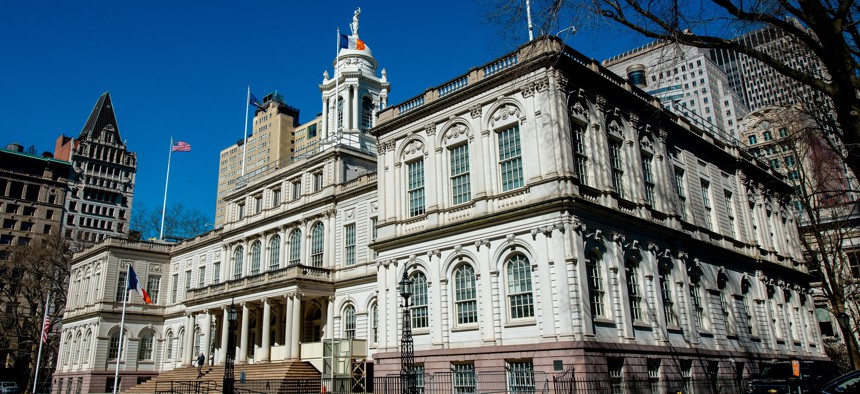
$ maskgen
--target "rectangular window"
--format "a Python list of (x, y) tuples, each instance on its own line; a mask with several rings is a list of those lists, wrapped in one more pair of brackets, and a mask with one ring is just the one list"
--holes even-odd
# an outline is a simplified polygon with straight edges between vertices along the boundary
[(292, 182), (291, 181), (292, 200), (296, 200), (300, 198), (301, 196), (301, 182), (300, 180), (296, 180)]
[(652, 156), (643, 156), (642, 160), (643, 170), (643, 177), (645, 189), (646, 200), (650, 206), (654, 207), (655, 203), (654, 194), (654, 183), (652, 171)]
[(244, 218), (245, 214), (245, 205), (243, 204), (238, 204), (238, 208), (237, 206), (238, 212), (238, 220), (242, 220)]
[(125, 272), (119, 272), (117, 281), (115, 298), (116, 302), (123, 302), (128, 295), (126, 279), (127, 273)]
[(603, 300), (604, 296), (604, 292), (601, 273), (599, 264), (593, 260), (589, 260), (587, 264), (587, 271), (591, 309), (593, 317), (603, 317), (605, 312)]
[(586, 154), (585, 139), (586, 138), (585, 131), (585, 125), (574, 125), (573, 130), (573, 135), (574, 163), (574, 171), (581, 184), (587, 185), (588, 158)]
[(628, 292), (631, 316), (634, 321), (642, 321), (643, 317), (641, 305), (642, 299), (638, 276), (638, 267), (631, 265), (627, 269), (627, 276)]
[(356, 227), (354, 223), (353, 224), (349, 224), (344, 227), (344, 247), (345, 263), (347, 266), (356, 264)]
[(701, 179), (701, 185), (702, 201), (704, 209), (703, 215), (704, 217), (704, 223), (706, 228), (713, 231), (713, 215), (711, 203), (710, 192), (710, 184), (706, 179)]
[(213, 278), (212, 283), (215, 284), (220, 283), (220, 276), (221, 266), (220, 268), (221, 263), (216, 261), (213, 265)]
[(665, 317), (667, 326), (677, 326), (677, 319), (674, 310), (671, 289), (671, 280), (664, 274), (659, 274), (659, 282)]
[(177, 299), (178, 285), (178, 273), (172, 275), (171, 294), (171, 303), (176, 303)]
[(202, 267), (198, 267), (198, 278), (197, 287), (200, 288), (204, 287), (205, 283), (205, 275), (206, 267), (204, 266), (200, 266)]
[(734, 320), (732, 316), (731, 310), (730, 295), (729, 296), (724, 288), (720, 295), (720, 304), (727, 335), (736, 335)]
[(624, 189), (623, 178), (624, 174), (623, 169), (623, 164), (621, 154), (621, 142), (612, 140), (610, 140), (609, 144), (610, 162), (613, 187), (618, 195), (619, 198), (624, 198)]
[(517, 361), (515, 362), (508, 362), (507, 370), (508, 376), (508, 393), (535, 393), (535, 382), (533, 362), (531, 361)]
[(730, 236), (734, 237), (736, 236), (735, 225), (735, 221), (734, 204), (732, 191), (724, 190), (725, 205), (728, 221), (729, 226)]
[(692, 360), (680, 360), (680, 373), (682, 378), (683, 386), (683, 393), (693, 393), (692, 374)]
[(160, 276), (156, 275), (149, 275), (147, 279), (147, 287), (146, 289), (151, 299), (153, 304), (157, 305), (159, 296), (160, 284)]
[(476, 392), (476, 386), (477, 384), (475, 374), (474, 364), (452, 364), (453, 378), (454, 394), (471, 394)]
[(676, 193), (678, 197), (679, 201), (679, 210), (680, 218), (685, 221), (688, 221), (685, 187), (685, 174), (684, 170), (677, 167), (675, 167), (675, 181)]
[(408, 185), (409, 211), (409, 216), (411, 217), (421, 215), (425, 213), (424, 175), (424, 164), (423, 159), (407, 164), (407, 173), (408, 177), (407, 181)]
[(377, 217), (373, 217), (369, 220), (371, 220), (371, 241), (375, 241), (377, 238), (377, 233), (378, 221)]
[(184, 297), (188, 298), (187, 297), (188, 292), (191, 288), (192, 278), (191, 274), (191, 270), (187, 270), (185, 273), (185, 278)]
[(272, 207), (277, 207), (280, 205), (281, 201), (281, 189), (274, 189), (272, 195)]
[(463, 144), (450, 150), (450, 171), (452, 199), (452, 204), (457, 205), (469, 202), (471, 198), (470, 191), (470, 176), (469, 155), (468, 144)]
[(323, 175), (321, 171), (319, 172), (313, 173), (313, 190), (314, 192), (318, 192), (322, 190), (323, 186)]
[(697, 326), (700, 330), (706, 330), (707, 328), (705, 325), (705, 317), (704, 310), (701, 297), (701, 286), (697, 283), (695, 283), (690, 286), (691, 297), (694, 309)]
[(256, 196), (255, 198), (254, 196), (255, 212), (256, 213), (260, 213), (262, 210), (263, 205), (262, 202), (262, 196)]
[(609, 358), (608, 361), (608, 369), (610, 389), (610, 394), (622, 394), (624, 390), (623, 368), (624, 364), (623, 359), (615, 358)]
[(415, 378), (415, 382), (416, 394), (424, 394), (426, 389), (425, 390), (426, 385), (425, 380), (425, 369), (423, 365), (415, 365), (413, 371)]
[(502, 191), (507, 191), (519, 188), (524, 185), (520, 143), (519, 126), (515, 126), (498, 133), (499, 151), (499, 159), (502, 187)]
[(660, 369), (661, 359), (647, 359), (647, 369), (649, 385), (649, 390), (651, 394), (661, 394), (660, 373)]
[(847, 254), (847, 258), (848, 262), (849, 270), (852, 277), (860, 279), (860, 252), (854, 251)]

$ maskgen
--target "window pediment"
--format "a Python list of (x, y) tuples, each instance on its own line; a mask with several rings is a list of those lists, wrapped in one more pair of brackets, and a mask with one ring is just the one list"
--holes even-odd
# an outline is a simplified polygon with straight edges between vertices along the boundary
[(458, 145), (469, 139), (473, 138), (473, 134), (471, 130), (465, 125), (461, 123), (458, 123), (446, 129), (442, 136), (442, 144), (446, 146)]
[(490, 128), (497, 128), (515, 123), (523, 118), (522, 112), (518, 106), (511, 103), (504, 104), (494, 111), (490, 119)]
[(418, 139), (413, 139), (403, 145), (400, 156), (403, 162), (409, 161), (426, 156), (427, 155), (426, 146), (424, 142)]

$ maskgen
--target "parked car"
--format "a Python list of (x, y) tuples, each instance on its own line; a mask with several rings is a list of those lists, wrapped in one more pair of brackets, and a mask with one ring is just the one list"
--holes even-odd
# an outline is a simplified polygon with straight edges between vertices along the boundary
[(839, 394), (860, 393), (860, 370), (850, 372), (835, 379), (825, 384), (821, 390), (821, 394)]
[(16, 382), (8, 381), (0, 381), (0, 394), (16, 394), (20, 393), (19, 387), (18, 386)]
[(835, 365), (830, 362), (791, 360), (793, 361), (779, 361), (763, 364), (760, 376), (750, 382), (747, 387), (747, 394), (799, 394), (816, 393), (825, 383), (837, 376)]

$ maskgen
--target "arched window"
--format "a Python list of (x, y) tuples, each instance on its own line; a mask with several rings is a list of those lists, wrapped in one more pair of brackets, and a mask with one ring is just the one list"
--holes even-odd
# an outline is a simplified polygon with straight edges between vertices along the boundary
[(63, 353), (63, 363), (67, 365), (70, 361), (71, 357), (71, 350), (73, 339), (73, 334), (71, 333), (70, 332), (66, 339), (64, 352)]
[(178, 351), (176, 355), (176, 358), (181, 359), (185, 349), (184, 350), (185, 342), (184, 340), (185, 336), (185, 331), (184, 329), (180, 329), (178, 333), (177, 339), (178, 345)]
[(251, 261), (250, 274), (253, 275), (260, 273), (261, 261), (261, 241), (255, 241), (251, 247)]
[(690, 288), (692, 301), (694, 309), (696, 322), (699, 330), (708, 330), (706, 315), (702, 298), (702, 290), (701, 286), (699, 282), (692, 283)]
[(81, 364), (88, 364), (90, 358), (92, 331), (88, 330), (82, 340), (82, 349), (80, 361)]
[(270, 250), (269, 261), (269, 269), (270, 271), (278, 269), (280, 264), (279, 260), (280, 248), (280, 244), (281, 240), (279, 235), (274, 235), (270, 241), (269, 252)]
[(472, 324), (478, 322), (477, 309), (475, 278), (474, 268), (470, 265), (465, 264), (458, 267), (454, 273), (455, 308), (457, 316), (457, 324)]
[(508, 298), (510, 319), (515, 319), (530, 318), (534, 317), (534, 306), (532, 288), (531, 267), (528, 260), (525, 256), (517, 254), (511, 257), (505, 263), (507, 275)]
[(73, 341), (72, 346), (71, 354), (72, 358), (71, 364), (76, 364), (80, 362), (80, 345), (82, 337), (82, 333), (78, 332)]
[(239, 246), (234, 252), (233, 259), (233, 279), (238, 279), (241, 277), (243, 268), (243, 256), (244, 252), (243, 247)]
[(523, 178), (522, 157), (519, 128), (519, 125), (514, 126), (503, 130), (498, 133), (499, 161), (499, 167), (502, 191), (507, 191), (519, 188), (524, 185)]
[(339, 96), (337, 100), (337, 105), (336, 109), (337, 113), (337, 130), (339, 130), (343, 128), (343, 120), (344, 116), (343, 105), (343, 99)]
[(344, 338), (351, 339), (355, 338), (356, 328), (356, 324), (355, 309), (352, 305), (348, 305), (344, 310), (343, 314), (344, 334)]
[(195, 327), (195, 329), (193, 335), (193, 350), (192, 354), (195, 356), (201, 353), (201, 349), (202, 337), (202, 333), (199, 327)]
[(721, 310), (724, 322), (727, 335), (737, 335), (736, 328), (733, 313), (733, 309), (732, 298), (730, 294), (728, 294), (728, 288), (722, 288), (720, 294), (720, 302)]
[(120, 331), (116, 329), (110, 336), (108, 352), (108, 359), (115, 359), (119, 358), (120, 354)]
[(378, 308), (376, 303), (373, 303), (370, 309), (371, 321), (370, 328), (372, 344), (378, 342)]
[(301, 245), (302, 235), (301, 230), (296, 229), (292, 233), (290, 237), (290, 246), (289, 265), (292, 266), (297, 265), (301, 263)]
[(428, 289), (426, 276), (421, 272), (417, 272), (412, 275), (413, 287), (412, 304), (410, 308), (411, 310), (411, 320), (412, 328), (426, 328), (429, 326), (428, 319)]
[(362, 98), (362, 113), (361, 117), (362, 127), (366, 130), (372, 128), (372, 117), (374, 106), (372, 99), (366, 96)]
[(142, 333), (139, 340), (138, 356), (138, 360), (152, 360), (153, 348), (153, 336), (152, 332), (147, 331)]
[(169, 360), (173, 359), (174, 341), (174, 339), (172, 331), (168, 331), (168, 332), (165, 339), (166, 339), (167, 344), (166, 349), (165, 360)]
[(609, 161), (611, 172), (612, 185), (619, 198), (625, 198), (624, 187), (624, 159), (622, 153), (622, 141), (611, 138), (608, 140), (609, 148)]
[(317, 222), (313, 227), (311, 231), (311, 266), (316, 267), (322, 267), (323, 263), (324, 243), (324, 227), (321, 222)]

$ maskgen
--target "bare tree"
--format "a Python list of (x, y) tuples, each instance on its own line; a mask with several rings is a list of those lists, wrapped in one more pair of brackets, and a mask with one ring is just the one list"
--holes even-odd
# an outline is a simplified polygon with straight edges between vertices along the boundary
[[(164, 217), (164, 237), (171, 239), (182, 239), (191, 238), (205, 232), (210, 225), (210, 218), (198, 209), (184, 207), (182, 203), (171, 205), (166, 211)], [(161, 208), (149, 209), (141, 203), (135, 206), (131, 217), (130, 230), (141, 232), (141, 237), (145, 239), (158, 238), (161, 231)]]
[[(857, 22), (860, 9), (853, 0), (713, 0), (701, 2), (686, 2), (674, 0), (532, 0), (533, 13), (541, 23), (540, 31), (550, 32), (559, 26), (558, 21), (576, 17), (608, 21), (652, 39), (704, 48), (726, 49), (756, 59), (781, 74), (821, 93), (828, 101), (817, 106), (832, 106), (839, 127), (832, 129), (843, 148), (834, 152), (856, 174), (860, 174), (860, 74)], [(801, 48), (820, 60), (825, 72), (819, 73), (812, 72), (793, 57), (763, 49), (752, 42), (736, 39), (739, 33), (758, 28), (770, 28), (788, 37)], [(521, 0), (502, 0), (496, 9), (521, 19), (523, 9)]]
[(844, 328), (842, 333), (845, 340), (845, 350), (856, 362), (860, 361), (857, 340), (857, 319), (860, 314), (857, 303), (860, 298), (860, 231), (860, 206), (857, 202), (858, 190), (856, 180), (838, 154), (841, 150), (840, 144), (831, 138), (832, 120), (820, 114), (816, 107), (801, 104), (793, 107), (771, 107), (748, 116), (746, 125), (751, 132), (760, 133), (760, 125), (767, 124), (772, 134), (778, 129), (781, 135), (772, 142), (752, 149), (752, 153), (769, 160), (773, 168), (779, 168), (795, 188), (794, 203), (801, 235), (800, 239), (810, 272), (815, 279), (814, 292), (826, 300), (834, 316), (845, 313), (855, 320), (852, 328)]
[[(6, 306), (0, 317), (0, 337), (7, 362), (11, 360), (17, 373), (28, 375), (27, 390), (31, 389), (36, 368), (37, 354), (41, 338), (45, 308), (48, 307), (48, 319), (52, 327), (60, 323), (66, 302), (66, 287), (72, 259), (71, 243), (58, 233), (35, 239), (27, 246), (17, 246), (11, 250), (9, 258), (0, 268), (0, 300)], [(40, 373), (40, 382), (49, 382), (59, 347), (59, 336), (56, 330), (50, 330), (47, 340), (43, 346)], [(51, 301), (46, 305), (49, 295)]]

